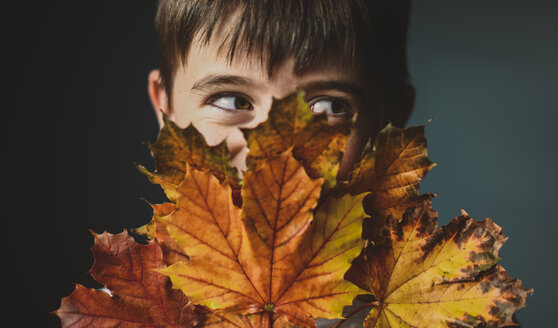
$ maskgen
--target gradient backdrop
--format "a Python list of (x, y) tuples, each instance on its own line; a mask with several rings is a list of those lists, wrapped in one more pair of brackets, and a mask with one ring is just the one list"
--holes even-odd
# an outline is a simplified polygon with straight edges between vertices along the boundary
[[(154, 167), (148, 151), (141, 141), (155, 141), (157, 126), (146, 92), (146, 76), (156, 65), (153, 25), (155, 1), (0, 1), (2, 74), (2, 135), (4, 200), (1, 269), (9, 275), (1, 282), (5, 302), (2, 321), (18, 327), (58, 327), (58, 320), (47, 312), (57, 309), (61, 298), (70, 294), (76, 283), (97, 287), (87, 273), (92, 264), (90, 229), (99, 233), (105, 230), (115, 233), (147, 223), (152, 212), (142, 198), (156, 203), (164, 199), (159, 188), (149, 183), (131, 164), (136, 161)], [(439, 165), (425, 179), (422, 191), (439, 193), (433, 205), (439, 211), (441, 224), (445, 224), (464, 208), (475, 218), (491, 217), (502, 226), (510, 238), (502, 251), (503, 265), (513, 277), (521, 278), (526, 287), (536, 290), (518, 317), (523, 327), (553, 327), (558, 290), (556, 245), (558, 225), (556, 212), (558, 175), (556, 168), (558, 132), (555, 127), (558, 120), (558, 1), (416, 0), (414, 4), (409, 39), (409, 60), (413, 82), (418, 90), (416, 109), (410, 120), (411, 125), (426, 124), (430, 158)]]

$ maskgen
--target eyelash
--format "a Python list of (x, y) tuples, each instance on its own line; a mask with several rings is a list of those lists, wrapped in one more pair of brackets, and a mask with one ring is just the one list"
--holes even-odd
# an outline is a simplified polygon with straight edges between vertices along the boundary
[[(239, 112), (239, 110), (230, 109), (214, 105), (213, 102), (221, 98), (228, 97), (238, 97), (242, 98), (249, 103), (252, 107), (251, 109), (246, 111), (253, 111), (253, 101), (246, 95), (233, 92), (225, 92), (212, 95), (204, 102), (207, 105), (215, 107), (226, 112), (232, 113)], [(308, 102), (309, 106), (311, 107), (318, 102), (326, 100), (326, 101), (337, 102), (343, 105), (347, 110), (347, 112), (343, 113), (328, 114), (332, 116), (354, 115), (355, 111), (353, 106), (350, 103), (350, 102), (342, 98), (334, 97), (317, 97)]]
[(350, 102), (345, 99), (337, 97), (330, 97), (322, 96), (324, 97), (319, 97), (315, 98), (310, 101), (308, 101), (309, 106), (311, 107), (317, 103), (321, 101), (326, 101), (337, 102), (341, 104), (346, 110), (347, 111), (343, 113), (339, 113), (327, 114), (333, 116), (354, 115), (355, 111), (354, 107)]
[(249, 97), (243, 94), (232, 92), (222, 92), (224, 93), (220, 93), (212, 95), (207, 98), (204, 103), (207, 105), (212, 106), (219, 109), (229, 113), (232, 113), (239, 112), (239, 110), (236, 110), (222, 107), (214, 105), (215, 104), (212, 103), (221, 98), (228, 97), (238, 97), (242, 98), (249, 103), (252, 107), (250, 110), (244, 110), (247, 111), (251, 111), (253, 110), (253, 100)]

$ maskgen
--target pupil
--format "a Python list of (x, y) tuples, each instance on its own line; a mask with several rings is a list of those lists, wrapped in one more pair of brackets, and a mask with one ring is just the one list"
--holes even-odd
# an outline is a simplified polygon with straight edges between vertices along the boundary
[(344, 111), (343, 105), (338, 102), (332, 102), (332, 112), (335, 113), (343, 113)]
[(245, 99), (238, 97), (236, 97), (235, 103), (235, 107), (239, 109), (250, 109), (250, 105)]

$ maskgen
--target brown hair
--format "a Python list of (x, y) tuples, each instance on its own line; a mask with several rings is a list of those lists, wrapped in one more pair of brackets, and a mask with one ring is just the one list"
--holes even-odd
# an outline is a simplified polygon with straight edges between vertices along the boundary
[(158, 38), (159, 52), (159, 66), (161, 74), (161, 83), (171, 100), (171, 94), (174, 75), (180, 60), (184, 63), (189, 48), (195, 35), (201, 31), (205, 45), (209, 42), (218, 24), (233, 13), (240, 11), (238, 21), (225, 37), (221, 49), (227, 43), (228, 48), (227, 59), (232, 62), (237, 50), (241, 49), (247, 52), (260, 51), (263, 65), (264, 52), (268, 54), (267, 71), (269, 76), (273, 67), (289, 55), (295, 56), (295, 74), (333, 53), (341, 66), (352, 66), (363, 64), (368, 73), (377, 75), (383, 87), (387, 104), (396, 101), (408, 80), (406, 45), (410, 0), (160, 0), (155, 23)]

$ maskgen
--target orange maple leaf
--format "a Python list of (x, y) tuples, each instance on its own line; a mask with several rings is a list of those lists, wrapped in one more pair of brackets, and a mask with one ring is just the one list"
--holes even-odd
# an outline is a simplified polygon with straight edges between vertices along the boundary
[(361, 228), (365, 215), (362, 208), (362, 200), (366, 194), (328, 199), (313, 213), (318, 200), (323, 179), (310, 179), (301, 164), (293, 158), (291, 149), (265, 162), (260, 169), (246, 173), (242, 189), (243, 205), (241, 209), (233, 205), (230, 186), (220, 183), (213, 175), (188, 167), (183, 183), (175, 189), (176, 207), (174, 212), (158, 219), (190, 257), (190, 263), (177, 263), (161, 271), (170, 277), (175, 288), (180, 288), (193, 303), (206, 306), (210, 309), (243, 314), (267, 313), (273, 322), (273, 316), (283, 316), (291, 322), (303, 326), (315, 326), (314, 318), (340, 318), (343, 306), (350, 304), (361, 289), (342, 279), (349, 263), (358, 255), (362, 247)]

